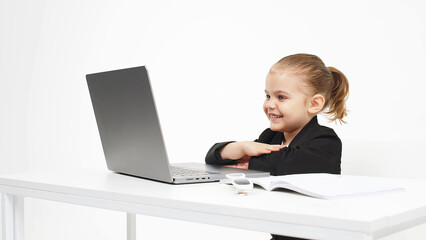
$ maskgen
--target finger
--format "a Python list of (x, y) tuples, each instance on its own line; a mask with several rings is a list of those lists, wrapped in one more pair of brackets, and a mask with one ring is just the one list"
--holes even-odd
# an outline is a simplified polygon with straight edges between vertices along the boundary
[(273, 151), (272, 150), (268, 149), (263, 149), (259, 154), (259, 155), (264, 154), (269, 154)]
[(269, 151), (279, 151), (283, 148), (277, 146), (273, 146), (267, 149), (271, 150)]

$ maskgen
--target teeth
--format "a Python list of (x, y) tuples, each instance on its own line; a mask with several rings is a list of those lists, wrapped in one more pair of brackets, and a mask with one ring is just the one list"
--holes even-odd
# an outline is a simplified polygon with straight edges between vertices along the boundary
[(283, 116), (271, 115), (269, 116), (272, 118), (281, 118)]

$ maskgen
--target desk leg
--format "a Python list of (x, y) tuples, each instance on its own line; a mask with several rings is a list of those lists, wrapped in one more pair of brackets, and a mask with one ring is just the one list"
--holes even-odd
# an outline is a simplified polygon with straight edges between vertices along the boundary
[(127, 240), (136, 240), (136, 214), (132, 213), (127, 213)]
[(3, 240), (24, 240), (24, 201), (23, 197), (7, 194), (2, 194), (2, 230)]

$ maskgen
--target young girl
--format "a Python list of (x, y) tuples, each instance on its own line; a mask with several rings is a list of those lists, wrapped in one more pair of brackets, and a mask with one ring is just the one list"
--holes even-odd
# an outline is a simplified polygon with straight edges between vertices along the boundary
[[(266, 98), (263, 107), (265, 113), (270, 122), (270, 128), (266, 129), (255, 142), (227, 142), (217, 143), (208, 151), (205, 162), (209, 164), (232, 165), (236, 167), (267, 171), (274, 175), (280, 175), (304, 173), (325, 173), (340, 174), (340, 168), (342, 144), (338, 136), (332, 129), (318, 124), (317, 114), (323, 112), (329, 116), (330, 120), (344, 122), (343, 118), (347, 115), (345, 104), (348, 96), (349, 88), (348, 80), (343, 73), (333, 67), (326, 67), (320, 58), (314, 55), (304, 54), (295, 54), (283, 58), (272, 66), (266, 78), (265, 89)], [(274, 240), (287, 239), (298, 239), (296, 238), (272, 235)]]

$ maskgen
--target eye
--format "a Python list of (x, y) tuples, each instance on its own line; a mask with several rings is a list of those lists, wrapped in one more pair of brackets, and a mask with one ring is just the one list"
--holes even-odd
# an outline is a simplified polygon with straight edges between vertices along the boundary
[(269, 99), (271, 98), (270, 95), (266, 95), (266, 98)]
[(279, 100), (283, 100), (288, 99), (284, 96), (280, 96), (282, 95), (278, 96), (278, 98)]

